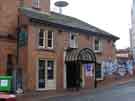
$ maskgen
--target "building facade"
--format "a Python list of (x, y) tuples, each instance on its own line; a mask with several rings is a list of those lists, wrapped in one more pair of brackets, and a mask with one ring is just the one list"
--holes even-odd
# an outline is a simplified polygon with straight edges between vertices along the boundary
[[(62, 90), (64, 89), (78, 86), (84, 88), (90, 88), (94, 87), (94, 75), (93, 71), (95, 66), (94, 63), (98, 62), (100, 64), (104, 60), (111, 59), (115, 59), (115, 48), (114, 44), (119, 38), (111, 34), (77, 19), (72, 17), (56, 13), (50, 11), (50, 0), (16, 0), (8, 1), (10, 0), (0, 1), (0, 12), (4, 12), (3, 13), (0, 18), (0, 50), (1, 55), (0, 56), (0, 74), (4, 75), (8, 74), (13, 76), (15, 82), (12, 84), (16, 86), (13, 88), (23, 88), (24, 91), (57, 90)], [(91, 55), (93, 54), (96, 56), (96, 60), (92, 60), (95, 58)], [(100, 73), (98, 76), (100, 77)]]
[(130, 43), (131, 51), (133, 55), (134, 59), (135, 57), (135, 0), (133, 0), (133, 2), (131, 12), (131, 23), (130, 36)]

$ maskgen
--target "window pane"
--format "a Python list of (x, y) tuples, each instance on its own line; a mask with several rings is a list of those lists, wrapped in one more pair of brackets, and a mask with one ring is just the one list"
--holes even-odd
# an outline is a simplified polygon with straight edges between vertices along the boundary
[(102, 79), (102, 71), (101, 64), (97, 64), (97, 66), (95, 70), (96, 70), (96, 76), (95, 74), (96, 78), (100, 79), (101, 77)]
[(52, 34), (53, 32), (52, 31), (48, 31), (48, 39), (52, 39)]
[(52, 43), (53, 44), (52, 40), (53, 42), (53, 32), (52, 31), (48, 31), (48, 47), (53, 47)]
[(38, 74), (38, 81), (39, 79), (38, 83), (38, 87), (41, 88), (45, 88), (45, 60), (39, 60), (39, 65), (38, 69), (39, 67)]
[(52, 40), (48, 40), (48, 47), (52, 47)]
[(40, 0), (32, 0), (32, 6), (38, 8), (39, 8), (39, 4)]
[(100, 49), (100, 45), (98, 44), (100, 44), (99, 40), (95, 40), (95, 50), (99, 50)]
[(48, 61), (48, 69), (47, 67), (48, 73), (48, 79), (53, 79), (54, 77), (54, 62), (52, 61)]
[(42, 29), (40, 29), (39, 36), (39, 46), (44, 46), (44, 37), (45, 33), (44, 35), (44, 30)]

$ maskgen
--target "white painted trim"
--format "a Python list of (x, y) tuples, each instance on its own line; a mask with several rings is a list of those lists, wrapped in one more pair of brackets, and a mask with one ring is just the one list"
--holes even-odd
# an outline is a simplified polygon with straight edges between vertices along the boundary
[[(39, 58), (38, 57), (36, 64), (36, 91), (40, 91), (49, 90), (55, 90), (56, 88), (56, 60), (52, 59)], [(39, 67), (38, 62), (39, 64), (39, 59), (41, 60), (45, 60), (45, 88), (39, 88), (38, 85), (38, 71)], [(53, 66), (54, 65), (53, 69), (54, 67), (53, 72), (53, 79), (52, 80), (48, 80), (47, 76), (48, 78), (47, 74), (48, 76), (48, 69), (47, 71), (48, 67), (48, 63), (47, 65), (48, 61), (52, 61), (54, 62)], [(51, 88), (51, 86), (49, 89), (48, 82), (53, 82), (54, 84), (55, 82), (54, 87)]]
[(53, 49), (54, 47), (54, 32), (52, 31), (51, 30), (52, 34), (52, 38), (51, 41), (52, 39), (51, 45), (52, 43), (52, 47), (48, 47), (48, 32), (47, 35), (47, 48), (49, 49)]
[(65, 89), (67, 88), (67, 79), (66, 74), (67, 76), (66, 67), (65, 59), (66, 55), (66, 51), (64, 51), (63, 59), (64, 61), (64, 68), (63, 73), (64, 79), (63, 80), (64, 84), (63, 82), (64, 86), (64, 90)]
[[(37, 1), (33, 0), (32, 1), (32, 7), (36, 8), (40, 8), (40, 0), (35, 0)], [(35, 2), (36, 2), (36, 3), (35, 4)]]
[(40, 30), (42, 29), (41, 27), (38, 31), (38, 48), (40, 49), (44, 49), (46, 45), (46, 31), (44, 31), (43, 36), (43, 46), (40, 46), (39, 43), (39, 39), (40, 41), (39, 36)]
[(80, 69), (81, 67), (82, 69), (82, 88), (86, 87), (85, 86), (85, 72), (84, 65), (81, 65)]
[[(102, 40), (97, 38), (94, 38), (93, 47), (94, 52), (97, 53), (102, 52), (102, 48), (103, 48), (102, 44)], [(95, 40), (99, 40), (99, 50), (95, 50)]]

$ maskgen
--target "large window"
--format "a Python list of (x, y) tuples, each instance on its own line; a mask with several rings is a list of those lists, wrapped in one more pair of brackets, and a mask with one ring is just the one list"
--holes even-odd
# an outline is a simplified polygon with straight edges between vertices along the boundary
[(38, 88), (45, 88), (45, 60), (41, 60), (40, 58), (39, 62), (38, 66), (39, 64), (38, 69)]
[(45, 89), (46, 88), (46, 84), (48, 84), (48, 82), (54, 80), (55, 79), (54, 76), (55, 78), (54, 74), (55, 76), (54, 71), (54, 61), (53, 60), (43, 59), (39, 59), (38, 62), (38, 88), (41, 89)]
[(48, 48), (53, 48), (53, 32), (52, 31), (48, 31)]
[(42, 29), (40, 29), (38, 36), (38, 47), (41, 48), (53, 49), (53, 31), (48, 30), (50, 31), (46, 31)]
[(40, 8), (40, 0), (32, 0), (32, 7), (36, 8)]
[(45, 48), (45, 31), (42, 29), (40, 29), (39, 34), (39, 48)]
[(78, 43), (76, 42), (78, 42), (77, 37), (77, 33), (74, 33), (70, 32), (69, 37), (69, 47), (72, 48), (77, 48), (78, 47)]
[(95, 39), (94, 42), (94, 48), (95, 52), (101, 52), (102, 50), (102, 45), (101, 40), (97, 39)]
[(103, 80), (104, 76), (103, 67), (101, 64), (96, 64), (96, 70), (95, 68), (96, 75), (95, 73), (96, 80)]

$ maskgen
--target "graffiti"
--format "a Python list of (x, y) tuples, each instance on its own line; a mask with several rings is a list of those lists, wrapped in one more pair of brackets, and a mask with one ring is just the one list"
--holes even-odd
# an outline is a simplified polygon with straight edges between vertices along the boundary
[(117, 76), (122, 77), (126, 75), (127, 74), (133, 75), (133, 61), (131, 60), (124, 61), (116, 60), (115, 61), (107, 60), (108, 61), (103, 61), (102, 64), (103, 71), (105, 76), (109, 75), (113, 75), (113, 74)]

